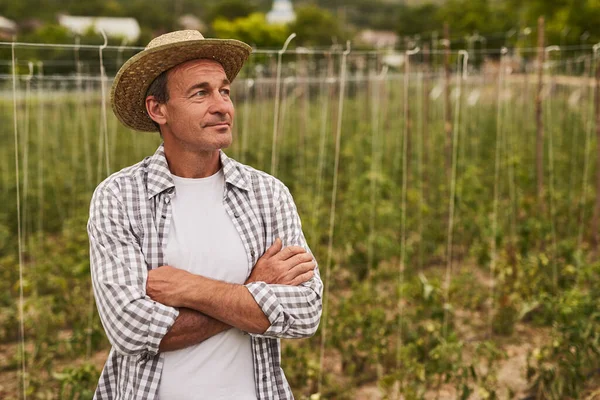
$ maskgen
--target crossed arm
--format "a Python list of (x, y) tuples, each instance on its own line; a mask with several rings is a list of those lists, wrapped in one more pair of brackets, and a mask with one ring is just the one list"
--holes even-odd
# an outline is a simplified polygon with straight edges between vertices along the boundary
[[(202, 342), (212, 336), (232, 327), (254, 334), (263, 334), (270, 327), (271, 323), (252, 295), (244, 285), (232, 284), (192, 274), (186, 271), (168, 266), (164, 266), (149, 272), (146, 291), (152, 299), (163, 304), (179, 308), (180, 313), (174, 324), (162, 340), (160, 346), (160, 351), (172, 351)], [(303, 247), (291, 246), (282, 250), (282, 244), (279, 238), (258, 261), (246, 283), (259, 282), (296, 286), (313, 278), (316, 265), (312, 257)]]
[[(130, 229), (130, 223), (119, 195), (104, 187), (96, 192), (92, 201), (88, 230), (90, 245), (92, 281), (100, 317), (108, 337), (117, 352), (125, 355), (148, 354), (155, 355), (159, 352), (180, 349), (200, 342), (231, 327), (235, 327), (258, 336), (279, 337), (303, 337), (312, 335), (316, 330), (320, 316), (322, 284), (312, 257), (307, 250), (296, 209), (286, 188), (284, 194), (289, 197), (282, 205), (274, 234), (290, 246), (282, 250), (282, 242), (277, 240), (259, 260), (245, 285), (234, 285), (191, 274), (171, 267), (163, 267), (149, 271), (136, 239)], [(184, 297), (178, 290), (170, 290), (182, 286), (188, 288)], [(170, 289), (161, 289), (161, 282)]]

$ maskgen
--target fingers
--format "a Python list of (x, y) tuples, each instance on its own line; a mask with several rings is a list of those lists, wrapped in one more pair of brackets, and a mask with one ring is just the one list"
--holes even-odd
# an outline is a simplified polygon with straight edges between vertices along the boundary
[(275, 255), (281, 251), (282, 246), (282, 242), (280, 238), (276, 238), (272, 245), (267, 249), (263, 255), (263, 257), (266, 256), (269, 258)]
[(314, 276), (314, 269), (299, 275), (290, 282), (291, 287), (292, 286), (297, 286), (308, 281), (309, 280)]
[(297, 246), (289, 246), (284, 248), (276, 255), (276, 256), (279, 260), (284, 261), (298, 254), (305, 253), (306, 253), (306, 251), (303, 247)]
[[(311, 278), (313, 276), (308, 273), (313, 273), (316, 266), (316, 262), (312, 259), (311, 261), (298, 264), (289, 270), (284, 280), (283, 284), (290, 285), (296, 285), (305, 281)], [(309, 278), (305, 279), (309, 274), (310, 276)], [(298, 278), (302, 276), (304, 278)]]
[(290, 270), (290, 274), (291, 273), (293, 277), (303, 274), (310, 271), (314, 270), (316, 266), (316, 262), (312, 259), (311, 261), (299, 264)]
[(308, 253), (309, 252), (305, 252), (303, 253), (297, 254), (289, 258), (285, 261), (285, 265), (291, 269), (300, 264), (309, 262), (314, 260), (312, 254)]

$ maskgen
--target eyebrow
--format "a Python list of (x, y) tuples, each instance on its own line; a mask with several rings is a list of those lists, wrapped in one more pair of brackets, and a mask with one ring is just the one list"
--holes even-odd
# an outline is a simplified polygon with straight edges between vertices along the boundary
[[(195, 84), (188, 89), (187, 92), (189, 95), (193, 91), (197, 89), (206, 89), (211, 87), (210, 83), (208, 82), (201, 82)], [(226, 86), (231, 84), (229, 80), (225, 78), (226, 79), (222, 79), (221, 86)]]

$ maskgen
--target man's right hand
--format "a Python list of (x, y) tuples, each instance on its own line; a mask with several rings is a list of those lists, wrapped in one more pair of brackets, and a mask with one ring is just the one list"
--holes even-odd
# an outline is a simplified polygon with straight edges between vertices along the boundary
[(303, 248), (299, 246), (290, 246), (282, 249), (282, 242), (278, 237), (273, 244), (269, 247), (256, 263), (246, 283), (261, 281), (270, 284), (276, 284), (296, 286), (301, 284), (311, 279), (314, 275), (314, 271), (316, 263), (312, 255)]

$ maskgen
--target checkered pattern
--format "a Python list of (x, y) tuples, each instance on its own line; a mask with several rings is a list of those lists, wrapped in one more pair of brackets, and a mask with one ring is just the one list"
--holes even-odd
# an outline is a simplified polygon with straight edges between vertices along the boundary
[[(92, 283), (102, 324), (113, 347), (101, 375), (94, 399), (156, 399), (163, 362), (159, 349), (159, 343), (178, 317), (178, 310), (154, 301), (146, 295), (145, 289), (148, 270), (164, 265), (164, 249), (171, 219), (171, 201), (175, 189), (161, 145), (154, 155), (137, 164), (112, 175), (98, 186), (92, 198), (88, 228), (90, 244)], [(299, 245), (310, 251), (302, 231), (299, 217), (289, 189), (276, 178), (230, 159), (221, 151), (221, 158), (226, 184), (223, 201), (246, 249), (249, 270), (277, 237), (282, 239), (284, 246)], [(280, 364), (280, 338), (300, 338), (312, 336), (317, 330), (321, 313), (322, 282), (316, 267), (315, 277), (300, 286), (270, 285), (263, 282), (250, 283), (246, 286), (272, 324), (264, 334), (252, 334), (255, 380), (258, 399), (294, 399)]]

